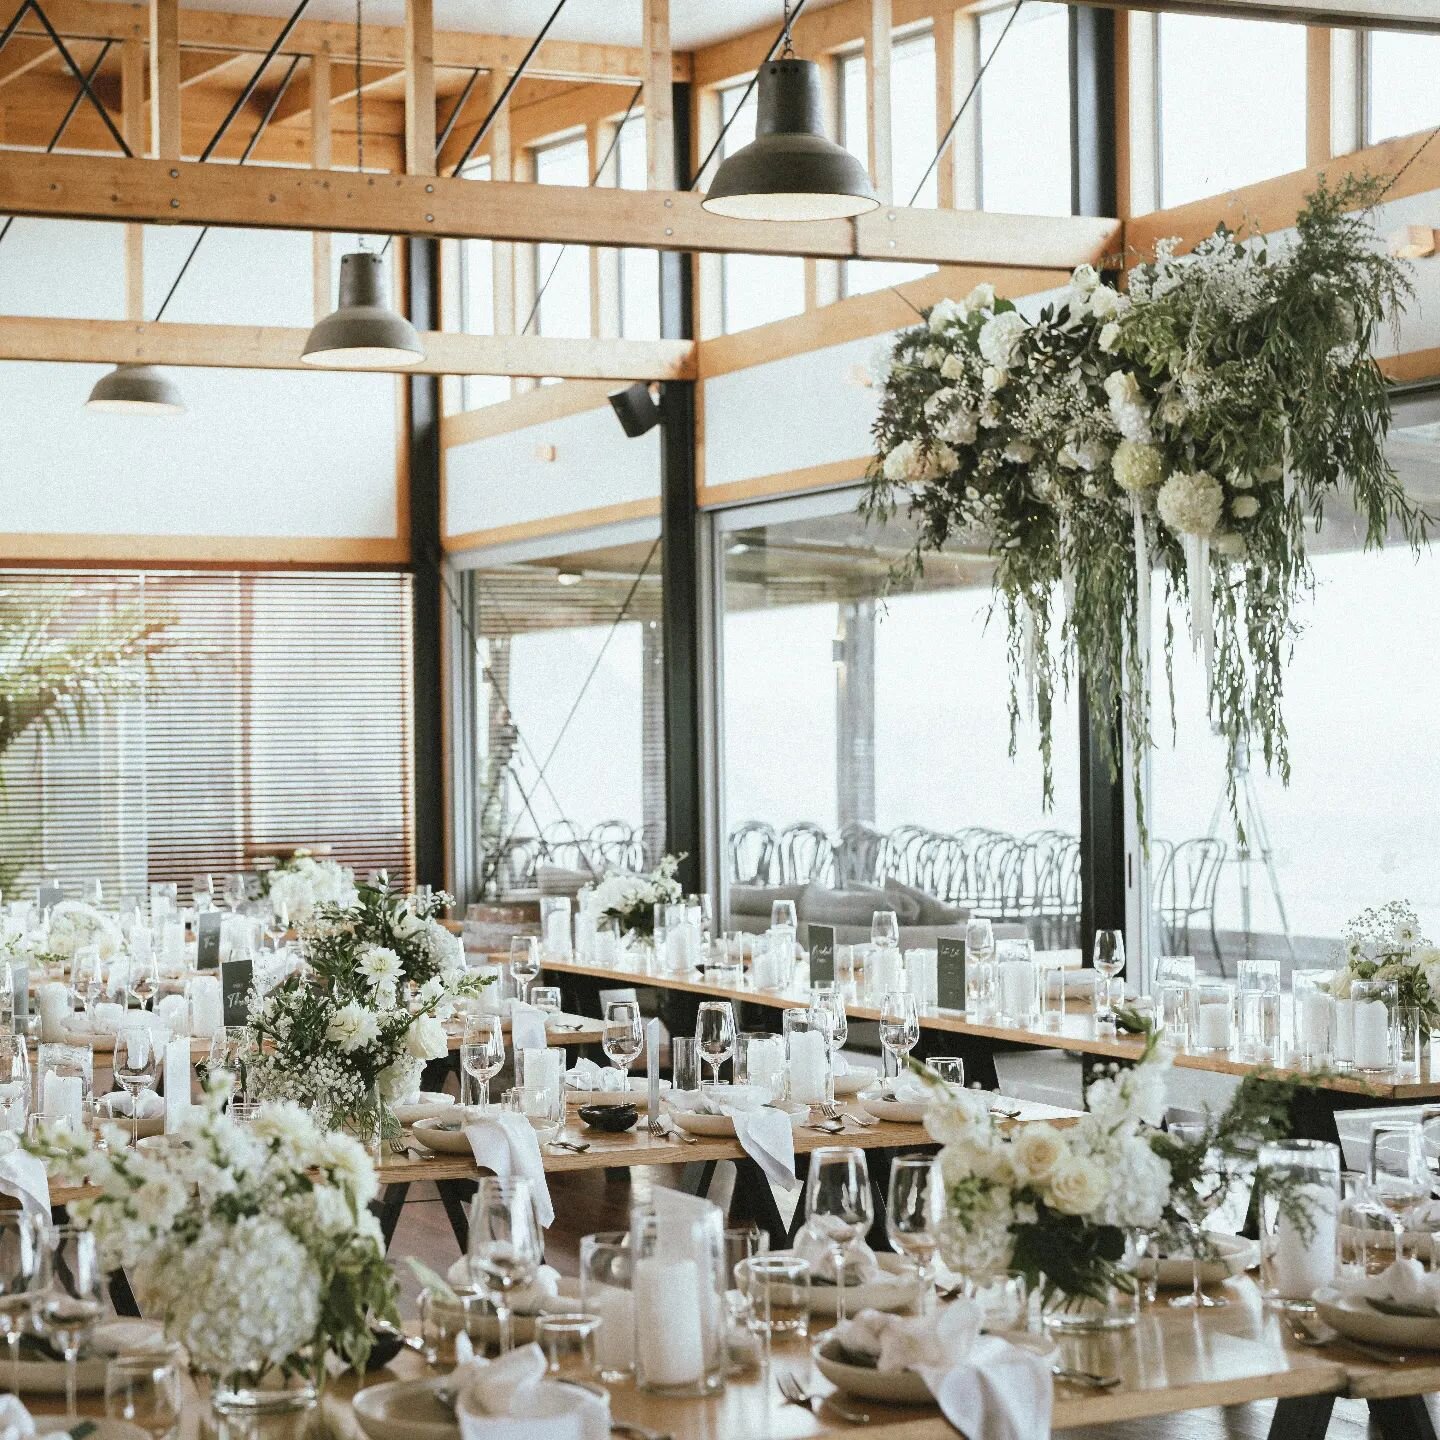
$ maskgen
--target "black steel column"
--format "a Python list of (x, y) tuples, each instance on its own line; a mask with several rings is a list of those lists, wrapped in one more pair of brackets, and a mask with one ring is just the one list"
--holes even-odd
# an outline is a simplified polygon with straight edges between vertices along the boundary
[[(441, 635), (442, 617), (440, 471), (441, 377), (429, 375), (407, 376), (409, 428), (409, 508), (413, 585), (413, 631), (412, 636), (415, 883), (443, 887), (445, 882), (444, 747)], [(421, 332), (439, 330), (439, 240), (411, 239), (406, 244), (408, 317)]]
[[(696, 498), (696, 382), (675, 380), (661, 386), (661, 494), (667, 849), (687, 854), (678, 876), (687, 893), (702, 889), (702, 834), (699, 655), (700, 651), (700, 582), (699, 515)], [(662, 338), (683, 339), (693, 337), (692, 256), (684, 251), (659, 253), (660, 325)], [(676, 84), (673, 99), (676, 189), (688, 189), (691, 160), (689, 85)]]
[[(1101, 715), (1093, 714), (1086, 700), (1081, 675), (1079, 712), (1080, 738), (1081, 945), (1089, 956), (1096, 928), (1123, 928), (1126, 914), (1126, 878), (1124, 778), (1119, 766), (1112, 772), (1099, 726), (1107, 727), (1114, 739), (1111, 754), (1120, 755), (1121, 735), (1118, 702)], [(1081, 215), (1115, 215), (1118, 207), (1115, 72), (1115, 32), (1113, 11), (1073, 5), (1069, 12), (1070, 39), (1072, 210)]]

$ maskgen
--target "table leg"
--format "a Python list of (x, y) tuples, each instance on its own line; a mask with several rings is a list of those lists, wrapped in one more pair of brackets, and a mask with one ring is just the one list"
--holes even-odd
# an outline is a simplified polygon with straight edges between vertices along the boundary
[(410, 1188), (408, 1182), (385, 1185), (378, 1200), (372, 1203), (372, 1209), (380, 1223), (385, 1247), (387, 1252), (392, 1241)]
[(1268, 1440), (1324, 1440), (1328, 1428), (1336, 1398), (1333, 1394), (1282, 1398), (1277, 1402), (1268, 1434)]
[(789, 1228), (780, 1213), (769, 1182), (756, 1162), (748, 1158), (735, 1161), (736, 1177), (731, 1202), (729, 1220), (731, 1224), (755, 1223), (768, 1234), (772, 1248), (785, 1248), (789, 1237)]
[(685, 1193), (701, 1198), (707, 1197), (712, 1182), (717, 1163), (716, 1161), (687, 1163), (682, 1170), (679, 1188)]
[(1382, 1440), (1436, 1440), (1436, 1431), (1424, 1395), (1369, 1400), (1369, 1408), (1372, 1425)]
[(462, 1256), (468, 1252), (469, 1217), (468, 1212), (469, 1202), (477, 1187), (475, 1181), (463, 1179), (437, 1181), (437, 1188)]
[(141, 1311), (127, 1276), (123, 1269), (118, 1269), (110, 1273), (108, 1280), (109, 1293), (117, 1315), (123, 1317), (141, 1317)]

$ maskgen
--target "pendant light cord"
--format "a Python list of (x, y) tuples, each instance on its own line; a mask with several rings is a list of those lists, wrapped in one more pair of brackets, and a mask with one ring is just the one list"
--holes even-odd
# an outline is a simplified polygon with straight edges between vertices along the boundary
[(356, 0), (354, 77), (356, 93), (356, 123), (357, 169), (362, 175), (364, 171), (363, 82), (362, 65), (363, 51), (363, 0)]
[(784, 0), (783, 15), (783, 42), (781, 52), (781, 59), (791, 59), (795, 58), (791, 32), (792, 19), (791, 10), (791, 0)]

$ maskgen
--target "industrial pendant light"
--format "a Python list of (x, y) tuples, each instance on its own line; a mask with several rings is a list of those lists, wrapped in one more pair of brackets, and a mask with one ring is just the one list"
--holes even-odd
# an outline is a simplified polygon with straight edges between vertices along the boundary
[(100, 412), (160, 415), (184, 413), (185, 409), (180, 389), (162, 370), (150, 365), (120, 364), (98, 380), (92, 389), (85, 405), (87, 409)]
[[(360, 250), (342, 256), (337, 309), (311, 329), (300, 359), (311, 365), (344, 368), (371, 369), (413, 364), (425, 358), (419, 335), (409, 321), (388, 306), (383, 293), (382, 256), (367, 251), (362, 238)], [(357, 168), (363, 176), (363, 0), (357, 0), (355, 61)]]
[(817, 64), (795, 58), (790, 36), (790, 5), (786, 0), (784, 42), (780, 57), (766, 61), (759, 71), (755, 140), (722, 162), (701, 205), (713, 213), (745, 219), (796, 221), (847, 218), (876, 208), (880, 204), (863, 165), (850, 153), (825, 135), (820, 78)]

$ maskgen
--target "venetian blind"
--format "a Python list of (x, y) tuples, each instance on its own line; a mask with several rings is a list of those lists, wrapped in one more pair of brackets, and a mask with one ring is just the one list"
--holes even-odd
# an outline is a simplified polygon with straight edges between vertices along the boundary
[[(109, 900), (142, 893), (150, 882), (175, 881), (187, 895), (194, 875), (244, 872), (257, 857), (299, 846), (323, 847), (362, 876), (380, 868), (407, 885), (412, 878), (410, 578), (388, 573), (301, 572), (19, 571), (0, 571), (0, 603), (22, 616), (34, 602), (51, 605), (51, 634), (58, 639), (106, 617), (133, 615), (165, 621), (164, 644), (147, 677), (137, 671), (134, 691), (89, 719), (80, 732), (49, 737), (33, 728), (0, 757), (0, 876), (13, 893), (24, 893), (44, 875), (71, 887), (99, 878)], [(0, 653), (0, 687), (13, 643)]]

